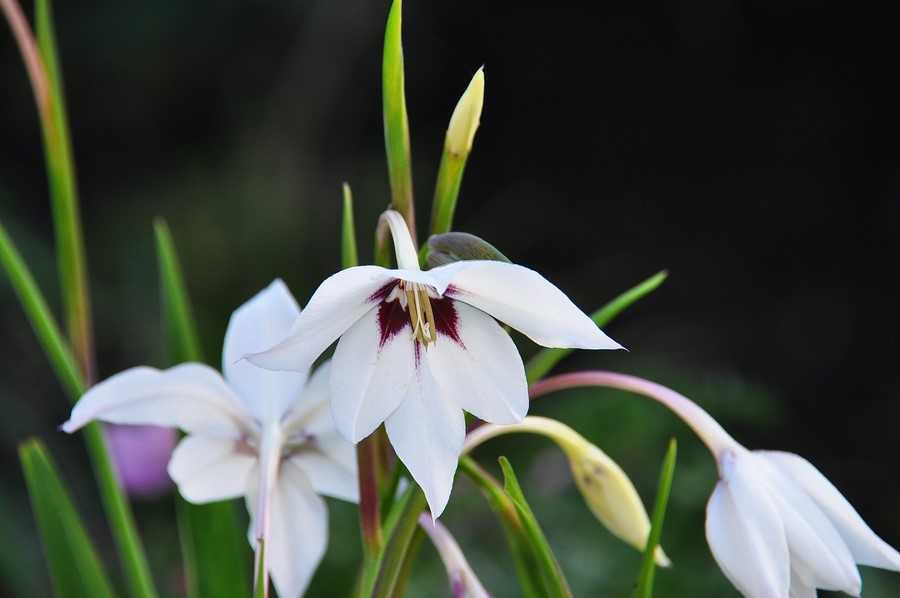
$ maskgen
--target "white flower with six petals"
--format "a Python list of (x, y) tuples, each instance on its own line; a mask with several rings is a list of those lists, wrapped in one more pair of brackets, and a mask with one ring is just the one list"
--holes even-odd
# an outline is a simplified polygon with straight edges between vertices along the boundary
[(179, 428), (187, 433), (175, 449), (167, 470), (186, 500), (199, 504), (244, 496), (251, 516), (249, 539), (254, 548), (265, 538), (265, 571), (269, 571), (279, 595), (286, 598), (302, 595), (324, 553), (328, 537), (326, 505), (319, 494), (354, 501), (358, 500), (355, 449), (335, 429), (327, 402), (329, 364), (319, 367), (309, 380), (306, 373), (268, 371), (239, 360), (245, 353), (266, 348), (281, 338), (301, 311), (283, 283), (278, 279), (233, 313), (226, 334), (223, 353), (223, 376), (205, 364), (187, 363), (162, 371), (147, 367), (136, 367), (120, 373), (91, 388), (76, 405), (63, 430), (71, 433), (93, 420), (122, 424), (146, 424)]
[(383, 216), (391, 229), (399, 269), (370, 266), (353, 267), (336, 273), (320, 285), (284, 340), (267, 351), (247, 356), (251, 362), (270, 369), (304, 371), (331, 344), (340, 337), (333, 359), (330, 384), (332, 410), (338, 430), (355, 444), (370, 434), (383, 422), (395, 452), (424, 491), (432, 513), (437, 517), (446, 507), (465, 434), (464, 410), (489, 423), (519, 423), (528, 411), (528, 397), (524, 366), (514, 343), (494, 318), (520, 331), (539, 344), (550, 347), (617, 349), (620, 345), (608, 337), (554, 285), (529, 268), (497, 261), (462, 261), (421, 272), (417, 252), (401, 215), (389, 210)]

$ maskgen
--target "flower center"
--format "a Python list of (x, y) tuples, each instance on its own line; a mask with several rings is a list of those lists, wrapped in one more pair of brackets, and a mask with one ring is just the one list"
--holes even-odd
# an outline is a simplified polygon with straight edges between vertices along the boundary
[(401, 290), (406, 294), (408, 312), (413, 330), (413, 337), (426, 347), (437, 340), (437, 334), (434, 314), (426, 287), (418, 283), (400, 280)]

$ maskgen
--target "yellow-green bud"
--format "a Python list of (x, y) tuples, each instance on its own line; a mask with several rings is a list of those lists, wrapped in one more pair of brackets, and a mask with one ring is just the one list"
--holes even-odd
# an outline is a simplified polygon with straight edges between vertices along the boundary
[(445, 147), (446, 151), (458, 157), (466, 157), (471, 150), (474, 137), (480, 123), (484, 97), (484, 78), (483, 67), (478, 69), (458, 103), (451, 117), (445, 140)]

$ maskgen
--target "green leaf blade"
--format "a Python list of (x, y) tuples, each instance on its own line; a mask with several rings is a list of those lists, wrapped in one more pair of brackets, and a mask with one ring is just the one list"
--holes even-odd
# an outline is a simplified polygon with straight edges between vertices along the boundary
[(19, 455), (46, 556), (55, 595), (60, 598), (82, 598), (88, 596), (115, 596), (112, 586), (70, 496), (44, 444), (37, 439), (30, 439), (19, 445)]
[(77, 362), (56, 321), (43, 294), (37, 284), (31, 272), (3, 225), (0, 222), (0, 262), (8, 277), (37, 338), (57, 378), (72, 403), (85, 392), (85, 383)]
[(71, 345), (89, 385), (93, 384), (95, 376), (92, 318), (85, 251), (71, 140), (64, 100), (61, 70), (56, 45), (50, 0), (36, 0), (36, 38), (47, 81), (46, 111), (41, 111), (42, 130), (57, 247), (58, 264), (65, 319)]
[(402, 0), (395, 0), (390, 10), (385, 32), (383, 58), (383, 76), (382, 80), (384, 132), (393, 207), (404, 216), (414, 242), (416, 238), (415, 213), (414, 209), (409, 131), (405, 94), (404, 66), (401, 35), (402, 15)]
[(537, 561), (533, 553), (528, 547), (528, 543), (523, 526), (513, 502), (496, 480), (479, 466), (470, 456), (463, 456), (459, 462), (459, 468), (480, 490), (500, 523), (507, 541), (519, 580), (520, 588), (525, 598), (543, 598), (545, 591)]
[[(599, 327), (603, 327), (634, 303), (659, 287), (669, 274), (665, 271), (661, 271), (616, 297), (591, 315), (592, 321)], [(529, 385), (541, 379), (559, 362), (574, 351), (573, 349), (553, 349), (543, 349), (530, 359), (526, 367), (526, 376)]]
[[(238, 514), (234, 501), (195, 505), (179, 499), (178, 507), (179, 523), (189, 596), (201, 598), (235, 597), (242, 598), (249, 593), (250, 583), (247, 573), (247, 563), (251, 562), (252, 556), (244, 531), (238, 526)], [(203, 362), (200, 345), (187, 288), (171, 234), (164, 220), (158, 218), (154, 223), (162, 300), (162, 308), (170, 358), (173, 364), (188, 361)]]
[(164, 329), (166, 330), (170, 360), (173, 364), (188, 361), (204, 362), (197, 331), (196, 325), (178, 257), (169, 228), (165, 220), (158, 218), (154, 222), (158, 264), (159, 270)]
[(662, 530), (673, 478), (677, 453), (677, 442), (673, 437), (670, 441), (660, 474), (657, 493), (651, 520), (651, 528), (647, 540), (636, 590), (634, 594), (635, 598), (651, 598), (655, 572), (655, 552), (660, 543)]
[(357, 266), (359, 262), (354, 221), (354, 215), (352, 193), (349, 184), (343, 183), (343, 200), (342, 233), (341, 244), (342, 268), (347, 268)]
[(535, 556), (540, 573), (545, 585), (546, 596), (570, 597), (572, 594), (564, 575), (531, 509), (526, 500), (508, 459), (501, 456), (499, 460), (504, 476), (504, 487), (507, 494), (511, 499), (522, 522), (523, 528), (530, 547)]

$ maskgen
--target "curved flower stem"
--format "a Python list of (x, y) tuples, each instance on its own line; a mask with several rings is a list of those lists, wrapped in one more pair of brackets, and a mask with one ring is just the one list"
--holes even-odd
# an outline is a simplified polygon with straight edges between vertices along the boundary
[(688, 398), (662, 385), (634, 376), (613, 372), (596, 370), (570, 373), (541, 380), (531, 385), (529, 393), (532, 399), (554, 391), (591, 386), (616, 388), (644, 395), (666, 406), (683, 420), (707, 446), (714, 456), (726, 448), (734, 446), (738, 443), (705, 411)]
[(38, 48), (29, 26), (16, 0), (0, 0), (0, 6), (12, 31), (23, 58), (31, 84), (41, 120), (45, 122), (49, 117), (49, 98), (46, 74)]

